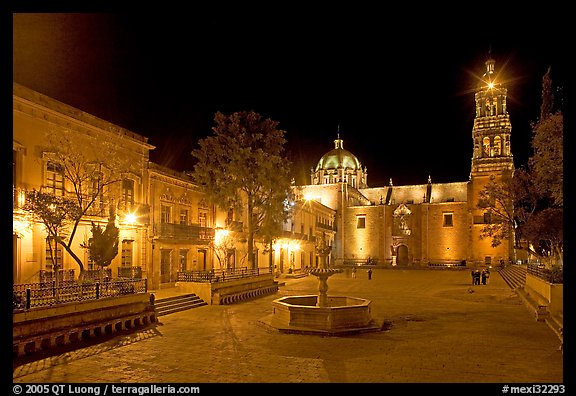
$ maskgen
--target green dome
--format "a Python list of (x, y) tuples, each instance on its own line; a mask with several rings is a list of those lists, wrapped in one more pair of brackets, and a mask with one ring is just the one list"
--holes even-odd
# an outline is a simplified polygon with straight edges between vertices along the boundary
[(346, 168), (354, 170), (361, 170), (361, 164), (357, 157), (347, 150), (343, 149), (343, 142), (340, 138), (335, 140), (335, 148), (322, 156), (317, 165), (315, 170), (317, 171), (322, 169), (325, 170), (342, 168)]

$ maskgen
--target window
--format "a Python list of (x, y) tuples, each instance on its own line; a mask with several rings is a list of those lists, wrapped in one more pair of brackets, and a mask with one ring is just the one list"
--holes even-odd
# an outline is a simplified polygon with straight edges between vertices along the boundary
[(47, 163), (46, 183), (46, 187), (48, 191), (55, 195), (64, 196), (64, 183), (63, 170), (61, 166), (52, 162)]
[(132, 267), (133, 263), (133, 241), (131, 240), (123, 240), (122, 243), (122, 247), (121, 266), (124, 267)]
[(94, 261), (90, 256), (90, 254), (88, 254), (88, 260), (87, 269), (90, 270), (95, 270), (97, 267)]
[(91, 208), (90, 214), (103, 215), (105, 207), (101, 174), (95, 172), (90, 181), (89, 188), (89, 197), (95, 201)]
[(101, 182), (101, 181), (100, 177), (96, 176), (92, 178), (90, 184), (90, 197), (94, 198), (96, 199), (102, 192), (100, 188)]
[(453, 225), (453, 214), (451, 213), (444, 213), (443, 216), (443, 226), (446, 227), (452, 227)]
[(122, 197), (123, 201), (126, 206), (126, 208), (131, 208), (134, 204), (134, 181), (130, 179), (123, 179), (122, 184)]
[(181, 249), (179, 252), (179, 271), (182, 272), (186, 271), (187, 269), (187, 258), (188, 250), (184, 249)]
[(496, 136), (494, 139), (494, 155), (497, 156), (501, 155), (501, 146), (502, 148), (501, 140), (500, 136)]
[(171, 207), (167, 205), (161, 205), (161, 223), (170, 223), (171, 219)]
[(198, 218), (200, 226), (201, 227), (207, 227), (207, 213), (204, 211), (199, 211)]
[(180, 212), (180, 224), (185, 225), (189, 224), (188, 223), (188, 209), (181, 209)]
[(16, 172), (17, 166), (16, 168), (17, 158), (17, 151), (15, 150), (13, 150), (13, 169), (12, 167), (13, 173), (12, 172), (13, 180), (13, 189), (15, 189), (16, 185)]
[(366, 219), (365, 215), (360, 215), (358, 216), (357, 217), (357, 229), (364, 229), (366, 225)]
[(46, 252), (45, 264), (45, 268), (47, 271), (51, 271), (55, 268), (53, 264), (56, 264), (58, 269), (62, 269), (63, 261), (63, 249), (61, 245), (57, 243), (53, 237), (48, 237), (46, 240), (46, 247), (45, 254)]
[(489, 137), (485, 137), (483, 140), (483, 156), (486, 157), (490, 156), (490, 141)]
[(226, 224), (226, 225), (230, 225), (233, 221), (233, 209), (231, 208), (229, 208), (227, 213)]
[(12, 172), (13, 180), (13, 206), (14, 208), (18, 207), (18, 195), (19, 195), (16, 187), (17, 185), (17, 180), (16, 182), (17, 174), (17, 160), (18, 152), (15, 150), (13, 150), (13, 169), (12, 167), (13, 173)]

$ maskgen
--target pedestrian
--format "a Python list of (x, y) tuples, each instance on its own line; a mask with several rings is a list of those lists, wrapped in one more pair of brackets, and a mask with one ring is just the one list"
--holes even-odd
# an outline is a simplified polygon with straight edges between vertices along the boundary
[(480, 272), (477, 268), (474, 273), (474, 284), (476, 285), (480, 285)]
[(368, 280), (371, 280), (372, 276), (372, 271), (371, 267), (368, 271)]
[(475, 285), (476, 284), (475, 279), (475, 272), (476, 271), (472, 270), (471, 271), (472, 285)]
[(486, 285), (487, 276), (486, 275), (486, 270), (483, 270), (481, 273), (481, 277), (482, 285)]
[(352, 278), (356, 278), (356, 267), (353, 267), (352, 272)]

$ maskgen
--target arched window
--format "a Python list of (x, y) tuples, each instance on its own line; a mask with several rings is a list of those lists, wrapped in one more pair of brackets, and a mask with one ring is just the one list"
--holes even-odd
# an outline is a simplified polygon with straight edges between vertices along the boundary
[(500, 156), (501, 154), (501, 146), (502, 148), (501, 140), (500, 136), (495, 136), (494, 139), (494, 155), (496, 156)]
[(489, 137), (485, 137), (483, 140), (483, 156), (486, 157), (490, 156), (490, 139)]

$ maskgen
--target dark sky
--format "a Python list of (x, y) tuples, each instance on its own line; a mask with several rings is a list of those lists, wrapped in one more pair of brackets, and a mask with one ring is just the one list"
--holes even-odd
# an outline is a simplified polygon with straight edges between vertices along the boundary
[(151, 160), (178, 170), (191, 170), (194, 162), (190, 153), (200, 139), (210, 134), (215, 112), (253, 110), (279, 122), (279, 127), (286, 131), (287, 148), (298, 183), (309, 182), (309, 172), (323, 154), (332, 149), (338, 129), (346, 147), (367, 167), (370, 187), (386, 185), (391, 177), (396, 185), (425, 183), (430, 174), (433, 182), (467, 181), (470, 170), (475, 88), (484, 69), (489, 49), (508, 88), (508, 108), (512, 123), (512, 148), (517, 166), (527, 162), (531, 136), (530, 123), (538, 118), (542, 78), (547, 67), (551, 65), (555, 85), (563, 84), (563, 24), (536, 25), (528, 19), (509, 20), (501, 15), (493, 21), (484, 16), (433, 15), (423, 10), (419, 16), (367, 8), (339, 9), (330, 15), (318, 10), (255, 10), (235, 8), (182, 11), (175, 10), (138, 13), (59, 14), (22, 12), (13, 14), (13, 80), (77, 108), (145, 136), (157, 147), (151, 154)]

